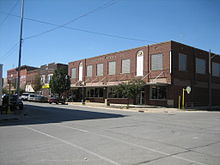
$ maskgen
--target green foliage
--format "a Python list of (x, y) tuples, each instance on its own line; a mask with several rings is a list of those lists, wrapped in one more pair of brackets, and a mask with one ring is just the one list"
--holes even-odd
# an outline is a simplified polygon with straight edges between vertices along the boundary
[(141, 80), (135, 79), (133, 79), (126, 83), (124, 82), (120, 84), (119, 85), (114, 87), (114, 93), (115, 93), (129, 99), (133, 98), (134, 99), (138, 93), (142, 90), (145, 84), (145, 82)]
[(67, 70), (63, 69), (58, 69), (56, 70), (55, 70), (54, 74), (50, 82), (51, 93), (52, 92), (54, 94), (58, 94), (59, 96), (60, 97), (64, 92), (69, 90), (70, 88), (70, 78), (67, 74)]
[(32, 83), (33, 84), (31, 84), (35, 92), (40, 90), (42, 87), (41, 83), (41, 79), (39, 75), (35, 76), (35, 77)]
[(2, 91), (3, 94), (9, 94), (9, 92), (7, 88), (3, 88)]

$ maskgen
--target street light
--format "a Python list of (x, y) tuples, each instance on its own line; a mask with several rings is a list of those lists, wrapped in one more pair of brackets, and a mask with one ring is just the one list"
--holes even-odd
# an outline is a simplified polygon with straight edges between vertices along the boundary
[(82, 85), (82, 105), (85, 105), (85, 82), (83, 80)]

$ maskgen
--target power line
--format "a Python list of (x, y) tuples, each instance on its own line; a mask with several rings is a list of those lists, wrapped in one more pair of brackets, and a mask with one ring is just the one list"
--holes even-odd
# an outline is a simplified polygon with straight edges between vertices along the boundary
[(61, 25), (57, 25), (56, 27), (52, 28), (37, 34), (35, 34), (25, 38), (23, 39), (28, 39), (37, 37), (45, 34), (56, 30), (60, 28), (62, 28), (67, 25), (76, 21), (97, 11), (111, 6), (117, 2), (118, 1), (120, 0), (112, 0), (94, 9), (87, 12), (86, 13), (79, 16)]
[(5, 18), (3, 20), (0, 24), (0, 26), (2, 26), (6, 20), (7, 20), (9, 16), (17, 5), (18, 4), (18, 0), (16, 0), (16, 2), (15, 3), (9, 11)]
[(14, 44), (5, 54), (0, 57), (0, 59), (5, 58), (11, 54), (11, 53), (15, 51), (17, 46), (18, 46), (19, 42), (18, 42)]
[(2, 61), (6, 61), (8, 58), (9, 57), (14, 54), (16, 53), (16, 49), (13, 49), (10, 53), (6, 54), (8, 55), (4, 57), (1, 61), (2, 63)]
[[(68, 26), (62, 26), (62, 28), (70, 30), (78, 31), (92, 34), (104, 36), (109, 37), (121, 39), (136, 41), (141, 42), (157, 43), (157, 42), (150, 40), (143, 39), (137, 38), (128, 37), (124, 36), (111, 34), (99, 32), (88, 30), (86, 29), (76, 28)], [(61, 25), (56, 24), (40, 20), (31, 18), (24, 17), (25, 20), (27, 20), (40, 23), (43, 24), (45, 24), (53, 26), (60, 27)], [(25, 37), (24, 40), (26, 40), (37, 37), (39, 36), (35, 35), (37, 36), (31, 35), (33, 36)], [(12, 16), (20, 18), (20, 16), (12, 14), (9, 15)], [(0, 11), (0, 13), (7, 14), (4, 12)]]
[(1, 61), (4, 61), (5, 60), (15, 52), (18, 45), (18, 42), (14, 44), (5, 54), (0, 57)]
[[(76, 31), (84, 32), (92, 34), (100, 35), (114, 38), (118, 38), (123, 39), (136, 41), (143, 42), (148, 42), (155, 43), (157, 42), (153, 41), (142, 39), (127, 37), (124, 36), (111, 34), (99, 32), (87, 30), (87, 29), (76, 28), (67, 26), (62, 26), (62, 28), (63, 28)], [(24, 18), (24, 19), (40, 23), (54, 26), (59, 26), (59, 25), (52, 23), (47, 22), (34, 19), (30, 18)], [(34, 36), (36, 35), (31, 35), (33, 36), (25, 37), (24, 40), (26, 40), (31, 39), (37, 37), (38, 37), (38, 35)]]

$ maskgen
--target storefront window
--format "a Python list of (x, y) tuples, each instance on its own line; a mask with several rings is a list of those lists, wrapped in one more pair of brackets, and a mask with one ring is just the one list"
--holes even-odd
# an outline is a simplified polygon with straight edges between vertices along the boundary
[(103, 89), (104, 88), (88, 88), (87, 91), (87, 97), (103, 97), (103, 92), (104, 94)]
[(166, 99), (166, 87), (164, 86), (151, 86), (151, 91), (150, 89), (151, 93), (150, 95), (151, 97), (149, 98), (154, 99)]

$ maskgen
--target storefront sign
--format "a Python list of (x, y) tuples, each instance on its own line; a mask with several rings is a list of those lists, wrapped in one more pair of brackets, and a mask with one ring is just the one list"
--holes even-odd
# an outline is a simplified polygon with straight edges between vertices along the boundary
[(45, 84), (41, 87), (44, 89), (46, 89), (50, 88), (49, 84)]

